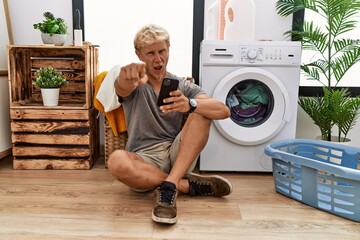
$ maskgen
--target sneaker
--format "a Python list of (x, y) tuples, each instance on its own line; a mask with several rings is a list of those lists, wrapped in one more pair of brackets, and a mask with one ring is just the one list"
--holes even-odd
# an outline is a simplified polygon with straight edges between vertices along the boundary
[(173, 224), (177, 222), (177, 209), (176, 204), (177, 192), (176, 185), (171, 182), (165, 181), (161, 183), (161, 184), (154, 192), (155, 202), (155, 206), (152, 212), (152, 217), (153, 221), (160, 223), (171, 224)]
[(211, 196), (220, 197), (228, 195), (232, 192), (232, 186), (230, 182), (226, 179), (220, 176), (215, 175), (209, 176), (203, 176), (192, 173), (184, 175), (184, 178), (189, 180), (189, 195), (192, 196)]

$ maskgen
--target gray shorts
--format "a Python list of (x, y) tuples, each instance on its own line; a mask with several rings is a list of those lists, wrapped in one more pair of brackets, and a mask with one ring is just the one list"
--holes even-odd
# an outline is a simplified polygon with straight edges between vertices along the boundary
[[(157, 167), (165, 173), (169, 173), (176, 159), (177, 154), (180, 146), (181, 140), (181, 131), (177, 136), (173, 142), (167, 142), (159, 143), (137, 151), (138, 152), (134, 152), (139, 155), (144, 161), (153, 165)], [(189, 173), (193, 171), (196, 165), (198, 156), (193, 162), (189, 168), (187, 172)]]

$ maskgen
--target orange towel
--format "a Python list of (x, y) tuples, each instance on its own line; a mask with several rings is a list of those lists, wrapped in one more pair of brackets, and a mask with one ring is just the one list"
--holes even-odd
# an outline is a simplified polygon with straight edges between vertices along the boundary
[(94, 107), (98, 110), (105, 113), (105, 117), (106, 117), (115, 136), (118, 136), (119, 133), (126, 131), (126, 125), (124, 111), (122, 106), (116, 109), (109, 112), (104, 112), (104, 107), (103, 106), (100, 102), (100, 101), (96, 99), (96, 96), (103, 81), (108, 71), (103, 71), (95, 77), (94, 86), (95, 91), (94, 98)]

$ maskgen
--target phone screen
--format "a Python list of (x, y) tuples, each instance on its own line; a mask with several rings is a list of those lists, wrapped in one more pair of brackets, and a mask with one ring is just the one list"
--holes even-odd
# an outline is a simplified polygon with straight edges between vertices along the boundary
[(179, 84), (179, 80), (170, 78), (164, 78), (162, 84), (159, 95), (157, 103), (158, 106), (166, 105), (171, 103), (165, 103), (162, 101), (166, 98), (170, 97), (170, 92), (177, 90)]

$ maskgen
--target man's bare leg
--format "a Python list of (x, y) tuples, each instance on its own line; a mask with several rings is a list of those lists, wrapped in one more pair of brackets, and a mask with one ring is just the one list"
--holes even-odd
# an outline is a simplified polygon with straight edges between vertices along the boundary
[(134, 153), (128, 152), (124, 150), (115, 150), (109, 157), (108, 162), (108, 169), (113, 176), (120, 181), (126, 185), (132, 188), (137, 189), (153, 189), (158, 186), (159, 186), (161, 182), (165, 180), (168, 174), (165, 173), (153, 165), (145, 162), (143, 160), (140, 156)]

